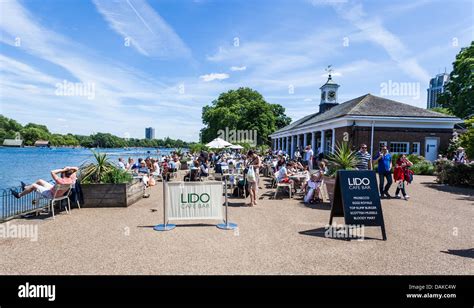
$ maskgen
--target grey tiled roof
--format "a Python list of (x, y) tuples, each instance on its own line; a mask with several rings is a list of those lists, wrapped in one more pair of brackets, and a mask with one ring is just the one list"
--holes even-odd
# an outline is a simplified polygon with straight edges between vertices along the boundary
[(450, 118), (455, 119), (456, 117), (450, 116), (429, 110), (413, 106), (392, 100), (370, 94), (366, 94), (338, 105), (323, 113), (314, 113), (294, 122), (287, 126), (275, 132), (276, 133), (287, 131), (299, 127), (301, 127), (336, 118), (348, 115), (357, 116), (370, 116), (393, 117), (404, 117), (408, 118), (412, 117), (437, 118)]

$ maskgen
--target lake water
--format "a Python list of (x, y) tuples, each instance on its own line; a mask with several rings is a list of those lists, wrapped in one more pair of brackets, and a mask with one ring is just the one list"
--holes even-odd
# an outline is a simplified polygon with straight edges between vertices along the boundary
[[(93, 155), (90, 149), (79, 148), (75, 149), (71, 148), (36, 148), (32, 147), (20, 148), (16, 148), (0, 147), (0, 189), (14, 187), (18, 187), (21, 180), (28, 184), (38, 179), (51, 180), (50, 170), (59, 169), (68, 166), (78, 166), (93, 159)], [(175, 149), (166, 148), (158, 150), (154, 148), (133, 148), (131, 149), (101, 149), (97, 151), (109, 154), (111, 162), (117, 162), (119, 157), (126, 159), (131, 156), (136, 160), (140, 157), (145, 158), (149, 156), (155, 157), (168, 154)]]

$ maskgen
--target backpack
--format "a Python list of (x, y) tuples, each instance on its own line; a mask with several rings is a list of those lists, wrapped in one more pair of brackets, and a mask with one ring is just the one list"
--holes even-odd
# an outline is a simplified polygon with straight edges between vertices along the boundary
[(412, 170), (408, 169), (405, 172), (405, 173), (404, 177), (408, 184), (412, 183), (414, 175), (414, 172)]

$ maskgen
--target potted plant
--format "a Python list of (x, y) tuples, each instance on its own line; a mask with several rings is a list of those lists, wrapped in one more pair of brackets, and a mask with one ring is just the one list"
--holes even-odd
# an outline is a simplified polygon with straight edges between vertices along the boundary
[(86, 163), (79, 168), (79, 180), (81, 184), (84, 200), (83, 207), (126, 207), (138, 201), (143, 195), (143, 185), (139, 179), (133, 179), (132, 175), (125, 170), (121, 169), (110, 162), (106, 153), (93, 152), (95, 161), (90, 163)]
[(355, 170), (358, 160), (355, 151), (351, 150), (350, 146), (347, 142), (343, 142), (336, 145), (334, 152), (328, 155), (328, 161), (329, 175), (325, 180), (328, 192), (331, 202), (332, 202), (334, 194), (335, 182), (335, 177), (338, 170)]

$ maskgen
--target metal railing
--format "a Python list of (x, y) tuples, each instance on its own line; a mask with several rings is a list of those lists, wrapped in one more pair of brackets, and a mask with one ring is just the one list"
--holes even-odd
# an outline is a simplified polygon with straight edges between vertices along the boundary
[[(10, 189), (6, 189), (0, 190), (1, 197), (0, 202), (0, 223), (10, 219), (27, 214), (35, 212), (48, 206), (49, 199), (41, 198), (40, 194), (36, 192), (31, 193), (18, 199), (15, 196), (14, 197)], [(22, 188), (18, 187), (12, 189), (20, 192)]]

